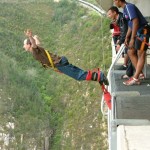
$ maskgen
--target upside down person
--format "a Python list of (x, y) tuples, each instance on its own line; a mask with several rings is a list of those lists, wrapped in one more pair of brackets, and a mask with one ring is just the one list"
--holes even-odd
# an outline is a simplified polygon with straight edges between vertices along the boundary
[(43, 67), (47, 68), (52, 67), (50, 68), (55, 68), (59, 71), (75, 79), (76, 80), (81, 81), (85, 80), (98, 81), (100, 85), (108, 85), (108, 81), (103, 72), (102, 73), (99, 69), (96, 71), (85, 71), (69, 63), (67, 58), (63, 56), (61, 57), (58, 56), (49, 52), (47, 53), (44, 48), (40, 47), (40, 42), (36, 36), (33, 37), (32, 31), (28, 29), (24, 32), (27, 38), (27, 39), (24, 40), (24, 45), (23, 47), (26, 51), (31, 52), (35, 59), (39, 61), (42, 65)]

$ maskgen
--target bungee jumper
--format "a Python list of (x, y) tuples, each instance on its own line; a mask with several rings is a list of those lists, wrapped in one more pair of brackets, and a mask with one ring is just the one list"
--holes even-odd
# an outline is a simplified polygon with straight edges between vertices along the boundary
[(100, 85), (104, 94), (105, 97), (105, 94), (108, 100), (109, 102), (111, 98), (111, 97), (109, 93), (105, 87), (106, 84), (106, 86), (109, 84), (107, 79), (103, 72), (98, 69), (95, 71), (85, 71), (69, 63), (68, 59), (64, 56), (61, 57), (52, 53), (49, 52), (42, 47), (40, 46), (40, 42), (37, 35), (33, 36), (32, 32), (30, 29), (26, 29), (28, 30), (24, 31), (26, 37), (28, 37), (24, 40), (24, 44), (23, 47), (26, 51), (31, 52), (34, 58), (41, 63), (44, 68), (51, 68), (55, 71), (60, 72), (79, 81), (85, 81), (83, 80), (92, 81), (97, 81)]
[(85, 80), (90, 81), (88, 80), (97, 81), (102, 85), (103, 84), (108, 85), (108, 81), (106, 77), (103, 72), (101, 72), (98, 68), (97, 71), (85, 71), (69, 63), (67, 58), (64, 56), (61, 57), (51, 53), (47, 51), (43, 48), (39, 46), (40, 44), (40, 42), (37, 36), (33, 36), (32, 31), (29, 29), (28, 29), (24, 32), (27, 37), (28, 38), (24, 40), (24, 45), (23, 47), (26, 51), (31, 52), (35, 59), (39, 61), (45, 69), (50, 67), (57, 71), (58, 71), (67, 75), (75, 79), (76, 80), (80, 81)]

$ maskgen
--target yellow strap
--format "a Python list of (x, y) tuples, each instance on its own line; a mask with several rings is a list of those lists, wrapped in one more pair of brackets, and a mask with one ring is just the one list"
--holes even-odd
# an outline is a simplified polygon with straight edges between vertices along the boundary
[(55, 69), (54, 64), (50, 55), (48, 51), (46, 49), (45, 51), (46, 53), (49, 61), (53, 69)]

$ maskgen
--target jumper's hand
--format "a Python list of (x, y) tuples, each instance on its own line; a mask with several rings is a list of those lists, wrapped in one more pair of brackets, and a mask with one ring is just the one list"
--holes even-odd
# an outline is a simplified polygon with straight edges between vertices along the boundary
[(25, 35), (28, 37), (32, 37), (32, 31), (30, 29), (26, 29), (28, 30), (24, 31)]
[(30, 29), (26, 29), (28, 30), (24, 31), (24, 33), (29, 39), (31, 43), (32, 48), (37, 48), (37, 45), (35, 40), (32, 35), (32, 31)]

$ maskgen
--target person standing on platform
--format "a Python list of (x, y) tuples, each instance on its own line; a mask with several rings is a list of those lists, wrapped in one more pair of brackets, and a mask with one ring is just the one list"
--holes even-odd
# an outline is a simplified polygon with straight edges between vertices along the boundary
[[(146, 51), (148, 47), (148, 44), (145, 44), (149, 42), (150, 32), (150, 28), (147, 21), (146, 20), (140, 11), (134, 4), (126, 2), (125, 0), (113, 0), (116, 6), (120, 8), (123, 8), (123, 14), (126, 19), (128, 22), (128, 29), (125, 40), (125, 44), (128, 49), (128, 55), (131, 60), (132, 63), (135, 68), (135, 72), (133, 76), (128, 80), (123, 82), (123, 84), (128, 85), (140, 85), (141, 83), (140, 79), (144, 79), (145, 77), (142, 71), (145, 63), (146, 55)], [(136, 52), (137, 49), (137, 54)]]

